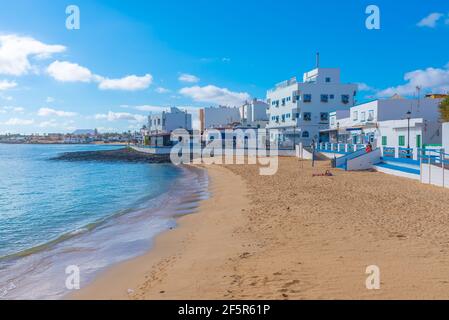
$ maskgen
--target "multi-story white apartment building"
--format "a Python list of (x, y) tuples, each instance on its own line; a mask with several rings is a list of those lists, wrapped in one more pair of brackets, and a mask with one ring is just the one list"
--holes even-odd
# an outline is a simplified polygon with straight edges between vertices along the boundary
[[(322, 130), (322, 134), (328, 131), (331, 142), (336, 142), (338, 136), (338, 142), (347, 143), (365, 143), (370, 142), (377, 146), (395, 146), (404, 147), (409, 145), (412, 147), (420, 147), (424, 144), (441, 144), (441, 125), (439, 122), (439, 104), (442, 100), (438, 98), (410, 99), (406, 99), (396, 96), (390, 99), (375, 100), (351, 107), (349, 111), (337, 111), (330, 113), (330, 124), (328, 130)], [(410, 132), (410, 141), (407, 140)], [(405, 130), (408, 134), (403, 134)]]
[(354, 105), (358, 87), (356, 84), (345, 84), (340, 81), (340, 69), (336, 68), (317, 68), (304, 74), (303, 78), (303, 82), (299, 82), (294, 78), (277, 84), (275, 88), (267, 92), (267, 101), (269, 105), (268, 115), (269, 119), (268, 129), (278, 129), (280, 134), (280, 144), (293, 145), (301, 142), (305, 145), (310, 145), (312, 141), (320, 142), (329, 135), (320, 136), (320, 130), (328, 129), (329, 123), (329, 113), (336, 110), (347, 110)]
[(239, 108), (235, 107), (220, 106), (218, 107), (209, 107), (199, 110), (200, 114), (199, 114), (201, 130), (203, 131), (207, 129), (218, 128), (224, 128), (229, 126), (233, 124), (240, 123), (241, 117)]
[(240, 113), (242, 125), (246, 125), (252, 127), (261, 128), (265, 128), (268, 123), (268, 117), (267, 113), (269, 105), (263, 101), (255, 99), (251, 101), (246, 103), (240, 107)]
[(170, 133), (177, 129), (185, 129), (191, 132), (192, 128), (192, 116), (187, 111), (183, 111), (175, 107), (171, 107), (169, 112), (164, 111), (158, 114), (153, 114), (148, 117), (148, 132), (151, 134)]

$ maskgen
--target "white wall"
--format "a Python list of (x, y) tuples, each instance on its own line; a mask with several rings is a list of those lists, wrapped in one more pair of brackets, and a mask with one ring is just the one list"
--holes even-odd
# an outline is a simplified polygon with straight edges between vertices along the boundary
[(449, 170), (443, 170), (443, 168), (439, 166), (431, 165), (423, 163), (421, 168), (422, 172), (421, 177), (421, 182), (426, 184), (430, 184), (443, 187), (449, 188)]
[(351, 171), (364, 170), (371, 169), (375, 165), (381, 162), (381, 151), (380, 149), (376, 149), (369, 153), (368, 153), (356, 158), (348, 160), (347, 165), (347, 170)]
[(159, 114), (151, 115), (148, 118), (148, 130), (151, 132), (159, 131), (160, 132), (171, 132), (174, 130), (182, 128), (188, 130), (192, 130), (192, 116), (188, 113), (180, 110), (176, 108), (171, 108), (169, 112), (163, 112)]
[(204, 115), (205, 129), (224, 127), (232, 123), (239, 122), (241, 121), (240, 110), (238, 108), (225, 107), (221, 106), (216, 108), (215, 107), (205, 108), (204, 111)]
[(442, 136), (443, 148), (445, 149), (445, 153), (449, 154), (449, 122), (445, 123), (443, 123), (443, 127), (442, 132), (443, 130)]

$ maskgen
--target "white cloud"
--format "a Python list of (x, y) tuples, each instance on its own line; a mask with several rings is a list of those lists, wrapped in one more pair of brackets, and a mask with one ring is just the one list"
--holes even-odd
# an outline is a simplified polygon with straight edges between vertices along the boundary
[(358, 90), (361, 91), (372, 91), (376, 90), (374, 88), (370, 86), (365, 83), (359, 83), (357, 84), (358, 86)]
[(385, 89), (377, 93), (377, 96), (382, 97), (387, 97), (395, 95), (393, 94), (406, 95), (413, 95), (416, 91), (417, 86), (421, 87), (423, 91), (439, 93), (444, 93), (449, 92), (449, 63), (443, 68), (434, 68), (430, 67), (424, 70), (417, 70), (409, 72), (404, 75), (405, 84)]
[(432, 28), (436, 27), (437, 22), (444, 16), (442, 13), (438, 13), (436, 12), (430, 14), (424, 18), (419, 22), (418, 22), (417, 26), (422, 27), (427, 27)]
[(133, 91), (147, 89), (151, 84), (153, 79), (152, 75), (148, 74), (141, 76), (131, 75), (117, 79), (111, 79), (92, 73), (89, 69), (78, 64), (65, 61), (54, 61), (47, 69), (47, 73), (56, 80), (62, 82), (97, 82), (100, 90), (118, 90)]
[(42, 117), (49, 116), (68, 117), (72, 117), (77, 115), (77, 113), (73, 112), (72, 112), (57, 110), (49, 108), (40, 108), (37, 114)]
[(51, 103), (55, 102), (55, 99), (52, 97), (47, 97), (46, 99), (46, 103)]
[(54, 119), (50, 119), (52, 120), (46, 121), (39, 123), (39, 127), (44, 128), (57, 127), (58, 125), (58, 124)]
[(99, 88), (102, 90), (118, 90), (133, 91), (147, 89), (151, 85), (153, 78), (149, 73), (144, 76), (140, 76), (132, 75), (119, 79), (110, 79), (104, 78), (100, 80)]
[(147, 119), (147, 117), (142, 115), (120, 112), (114, 112), (110, 111), (106, 114), (97, 114), (95, 115), (95, 119), (99, 120), (116, 121), (124, 120), (134, 122), (145, 122)]
[(34, 124), (34, 120), (32, 119), (24, 119), (16, 118), (12, 118), (5, 122), (4, 121), (4, 125), (16, 126), (25, 125), (29, 125)]
[(156, 92), (162, 94), (168, 93), (172, 91), (166, 88), (160, 87), (159, 87), (155, 89)]
[(140, 111), (153, 112), (159, 112), (166, 111), (170, 108), (166, 107), (160, 106), (144, 105), (140, 105), (142, 106), (137, 106), (133, 108)]
[(17, 83), (13, 81), (3, 80), (1, 80), (0, 83), (0, 91), (11, 89), (17, 86)]
[(250, 95), (245, 92), (233, 92), (225, 88), (220, 88), (213, 85), (210, 85), (202, 87), (198, 86), (188, 87), (181, 89), (180, 93), (193, 99), (194, 101), (212, 103), (216, 104), (234, 106), (238, 106), (244, 103), (245, 101), (250, 99)]
[(0, 74), (4, 74), (16, 76), (24, 75), (34, 68), (33, 67), (30, 61), (30, 57), (34, 57), (42, 59), (51, 57), (52, 54), (62, 52), (66, 50), (66, 47), (59, 45), (48, 45), (29, 37), (25, 37), (14, 35), (0, 35)]
[(196, 83), (200, 81), (200, 79), (199, 78), (195, 76), (190, 74), (184, 74), (186, 73), (182, 74), (181, 74), (178, 79), (179, 81), (189, 83)]
[(56, 61), (49, 65), (46, 71), (52, 77), (56, 80), (62, 82), (89, 82), (93, 80), (94, 76), (90, 70), (75, 63), (64, 61)]
[(5, 107), (0, 107), (0, 113), (24, 113), (25, 109), (22, 107), (4, 106)]

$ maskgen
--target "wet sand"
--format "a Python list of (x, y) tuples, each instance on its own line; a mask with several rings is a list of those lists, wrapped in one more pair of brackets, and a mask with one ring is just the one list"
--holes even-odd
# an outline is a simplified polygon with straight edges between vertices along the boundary
[[(211, 181), (212, 198), (202, 202), (198, 213), (183, 217), (179, 221), (179, 227), (158, 237), (153, 250), (145, 255), (114, 267), (102, 274), (90, 285), (70, 297), (76, 299), (419, 299), (449, 299), (449, 190), (422, 184), (416, 181), (375, 172), (348, 172), (332, 169), (333, 177), (313, 177), (313, 173), (322, 173), (329, 168), (329, 162), (318, 162), (316, 168), (312, 168), (310, 162), (291, 158), (280, 158), (278, 174), (271, 176), (260, 176), (257, 166), (207, 166)], [(366, 290), (366, 267), (375, 264), (380, 268), (381, 290)]]

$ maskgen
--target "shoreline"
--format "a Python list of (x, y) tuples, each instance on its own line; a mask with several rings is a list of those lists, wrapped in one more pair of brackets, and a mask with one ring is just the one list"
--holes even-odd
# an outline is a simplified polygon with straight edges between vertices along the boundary
[[(178, 227), (157, 237), (152, 250), (142, 256), (112, 267), (97, 278), (88, 286), (65, 298), (107, 300), (124, 299), (149, 300), (179, 299), (183, 300), (250, 299), (262, 300), (281, 299), (449, 299), (449, 221), (449, 200), (447, 190), (407, 179), (374, 172), (348, 172), (330, 168), (329, 162), (317, 162), (313, 169), (308, 161), (302, 161), (292, 158), (280, 158), (278, 174), (271, 176), (259, 176), (258, 166), (207, 166), (212, 197), (202, 202), (197, 213), (178, 219)], [(366, 285), (366, 268), (373, 265), (380, 267), (381, 290), (367, 290)], [(313, 177), (326, 170), (332, 170), (333, 177)]]
[[(176, 170), (180, 172), (168, 175), (164, 172), (159, 178), (172, 177), (171, 181), (166, 179), (157, 185), (145, 183), (146, 186), (154, 186), (139, 198), (133, 198), (132, 202), (125, 208), (118, 209), (105, 216), (78, 226), (52, 239), (22, 251), (5, 256), (0, 261), (4, 269), (0, 278), (0, 287), (6, 290), (0, 295), (0, 299), (63, 299), (68, 292), (65, 287), (65, 268), (69, 265), (75, 265), (79, 267), (81, 272), (81, 284), (90, 282), (110, 267), (146, 253), (152, 246), (154, 238), (159, 234), (175, 227), (178, 217), (194, 212), (202, 199), (207, 198), (207, 175), (203, 170), (185, 167), (179, 168), (173, 167), (170, 171)], [(164, 186), (166, 180), (169, 187), (166, 191)], [(157, 165), (167, 167), (168, 163)], [(44, 260), (45, 266), (40, 268)], [(38, 288), (43, 286), (42, 291)]]
[[(242, 179), (225, 168), (218, 166), (200, 168), (206, 170), (209, 177), (209, 198), (200, 202), (197, 212), (179, 217), (176, 228), (162, 233), (155, 237), (152, 247), (143, 255), (112, 266), (96, 277), (89, 285), (82, 289), (66, 296), (65, 299), (84, 300), (158, 299), (174, 299), (188, 296), (193, 289), (199, 295), (202, 285), (207, 286), (205, 299), (219, 299), (224, 293), (215, 291), (211, 292), (214, 282), (204, 277), (199, 285), (198, 280), (201, 276), (201, 269), (197, 270), (189, 267), (194, 264), (202, 264), (208, 269), (214, 268), (218, 271), (221, 267), (213, 262), (223, 259), (222, 254), (215, 248), (225, 246), (233, 251), (232, 246), (237, 244), (232, 242), (232, 230), (239, 227), (245, 219), (241, 210), (249, 205), (248, 199), (245, 195), (246, 186)], [(158, 274), (168, 267), (172, 267), (180, 258), (185, 256), (186, 249), (194, 253), (193, 258), (189, 257), (187, 263), (183, 262), (178, 269), (182, 273), (186, 273), (183, 282), (178, 278), (173, 282), (164, 285), (164, 290), (151, 283), (158, 280)], [(215, 230), (208, 230), (207, 224), (213, 223), (222, 233), (217, 235)], [(192, 278), (192, 274), (196, 274), (195, 283), (189, 283)], [(178, 286), (184, 287), (186, 292), (181, 291)], [(204, 242), (205, 237), (210, 241)], [(199, 241), (197, 237), (202, 237)]]

